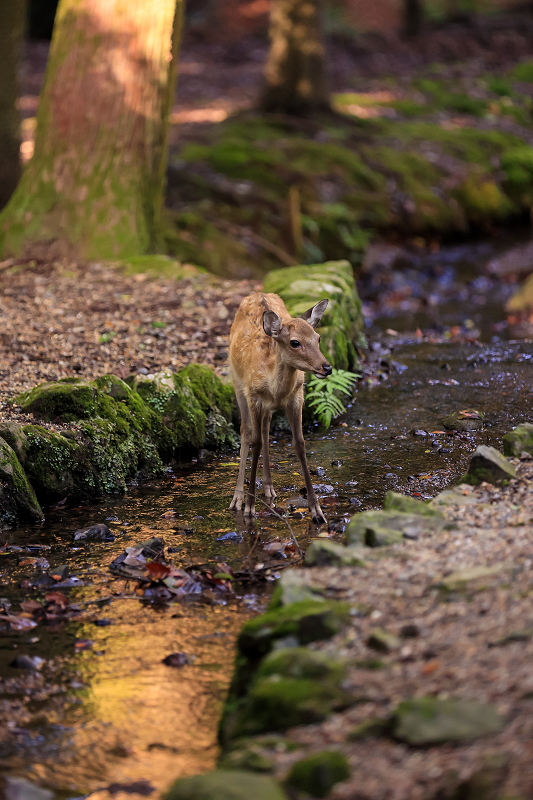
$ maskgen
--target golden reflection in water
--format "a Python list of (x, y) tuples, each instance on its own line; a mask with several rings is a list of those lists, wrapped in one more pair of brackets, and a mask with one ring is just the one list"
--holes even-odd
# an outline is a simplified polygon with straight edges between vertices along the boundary
[[(214, 766), (217, 755), (216, 733), (221, 707), (232, 672), (235, 640), (240, 628), (249, 615), (241, 605), (190, 607), (181, 604), (158, 610), (143, 606), (136, 600), (117, 600), (108, 610), (120, 630), (115, 632), (115, 625), (100, 629), (87, 623), (77, 630), (76, 636), (94, 640), (94, 648), (79, 655), (80, 680), (89, 686), (80, 693), (83, 699), (80, 709), (61, 722), (72, 727), (67, 753), (34, 766), (34, 774), (47, 783), (90, 794), (92, 800), (106, 800), (112, 795), (104, 788), (113, 783), (129, 784), (140, 780), (149, 781), (159, 794), (177, 777), (208, 770)], [(162, 658), (173, 652), (184, 652), (195, 658), (190, 665), (178, 669), (162, 665)], [(113, 794), (114, 800), (133, 795), (120, 792)]]

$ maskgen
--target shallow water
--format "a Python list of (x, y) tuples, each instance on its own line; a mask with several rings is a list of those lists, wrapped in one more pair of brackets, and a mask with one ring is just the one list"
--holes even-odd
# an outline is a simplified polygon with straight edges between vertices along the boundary
[[(220, 595), (183, 599), (169, 606), (134, 595), (134, 585), (112, 575), (107, 566), (127, 546), (161, 534), (177, 566), (222, 559), (234, 565), (262, 563), (267, 558), (261, 546), (275, 538), (288, 539), (287, 519), (303, 547), (311, 538), (328, 533), (311, 525), (300, 490), (303, 484), (288, 438), (281, 435), (272, 442), (273, 475), (278, 507), (288, 514), (284, 520), (261, 512), (252, 530), (227, 510), (237, 476), (237, 457), (224, 455), (205, 467), (186, 465), (169, 472), (165, 479), (131, 487), (126, 497), (115, 497), (77, 507), (49, 510), (45, 525), (6, 533), (2, 539), (24, 550), (0, 555), (0, 594), (14, 604), (43, 592), (20, 588), (21, 581), (36, 574), (35, 567), (18, 564), (27, 557), (29, 543), (50, 547), (34, 555), (44, 556), (52, 567), (67, 563), (76, 585), (64, 589), (71, 603), (84, 604), (84, 620), (39, 626), (28, 633), (0, 637), (0, 674), (9, 679), (0, 701), (0, 718), (10, 719), (8, 736), (0, 742), (0, 769), (27, 777), (68, 797), (90, 793), (122, 795), (128, 783), (128, 794), (141, 793), (143, 786), (131, 787), (134, 781), (148, 781), (145, 791), (164, 789), (174, 777), (209, 769), (216, 760), (216, 729), (222, 701), (231, 675), (235, 638), (243, 621), (266, 604), (270, 582), (240, 585), (235, 599)], [(389, 379), (371, 388), (361, 388), (343, 423), (325, 433), (316, 429), (306, 436), (310, 467), (325, 470), (315, 481), (326, 486), (321, 502), (329, 522), (329, 535), (341, 538), (346, 520), (356, 511), (380, 506), (388, 489), (429, 498), (464, 474), (473, 448), (482, 442), (500, 447), (503, 434), (522, 420), (533, 418), (533, 343), (496, 341), (485, 344), (423, 343), (406, 340), (385, 357), (393, 362)], [(485, 413), (485, 429), (467, 434), (444, 433), (443, 419), (452, 411), (474, 406)], [(73, 531), (103, 521), (117, 536), (112, 544), (73, 545)], [(27, 678), (9, 663), (19, 653), (42, 656), (47, 661), (41, 673)], [(166, 667), (161, 660), (171, 652), (187, 653), (191, 663), (181, 668)], [(241, 542), (216, 541), (231, 531), (242, 536)], [(79, 650), (79, 639), (91, 640), (91, 649)], [(466, 311), (456, 306), (457, 317)]]

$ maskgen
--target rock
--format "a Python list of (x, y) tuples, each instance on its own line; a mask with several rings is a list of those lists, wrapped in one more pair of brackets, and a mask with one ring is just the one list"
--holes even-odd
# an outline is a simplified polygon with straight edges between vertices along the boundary
[(243, 539), (242, 534), (235, 531), (231, 531), (221, 536), (216, 538), (216, 542), (237, 543), (241, 543)]
[(485, 504), (480, 503), (478, 498), (469, 484), (464, 484), (444, 490), (429, 502), (429, 506), (433, 508), (448, 507), (458, 505), (462, 506), (467, 505), (475, 505), (481, 507)]
[(69, 378), (58, 381), (40, 384), (36, 387), (19, 395), (15, 399), (25, 413), (34, 413), (35, 418), (47, 421), (60, 420), (67, 422), (83, 419), (88, 419), (97, 413), (99, 404), (98, 390), (96, 384), (77, 378)]
[(352, 518), (346, 529), (346, 542), (351, 545), (362, 544), (372, 547), (380, 547), (390, 545), (401, 541), (405, 538), (417, 538), (425, 533), (430, 533), (443, 529), (445, 522), (441, 515), (433, 516), (421, 515), (392, 510), (360, 512)]
[(307, 600), (318, 601), (324, 601), (323, 589), (316, 588), (310, 585), (308, 578), (303, 571), (299, 570), (288, 569), (283, 571), (274, 590), (269, 606), (269, 610), (294, 603)]
[(401, 627), (400, 636), (404, 638), (415, 638), (419, 636), (421, 632), (419, 626), (413, 623), (409, 623)]
[(410, 745), (422, 746), (452, 742), (460, 742), (472, 740), (490, 734), (499, 732), (504, 726), (504, 720), (493, 705), (461, 699), (441, 699), (431, 696), (401, 702), (394, 714), (392, 731), (394, 738)]
[(422, 501), (410, 496), (397, 493), (393, 491), (388, 491), (384, 500), (384, 510), (399, 511), (405, 513), (432, 517), (444, 519), (444, 515), (426, 502)]
[(269, 777), (238, 770), (216, 770), (205, 774), (180, 779), (173, 783), (163, 796), (163, 800), (287, 800), (286, 795), (275, 780)]
[(19, 461), (23, 463), (25, 451), (26, 438), (23, 432), (23, 426), (13, 422), (4, 422), (0, 424), (0, 436), (14, 451)]
[(198, 454), (198, 463), (205, 464), (209, 464), (214, 460), (215, 456), (215, 452), (205, 449), (201, 449)]
[(512, 565), (502, 564), (490, 566), (478, 566), (459, 570), (447, 576), (436, 580), (434, 586), (442, 590), (450, 592), (475, 592), (484, 590), (489, 585), (493, 585), (499, 581), (503, 577), (507, 576), (512, 569)]
[(45, 663), (45, 660), (37, 656), (31, 656), (20, 654), (11, 662), (11, 666), (15, 667), (19, 669), (23, 669), (31, 671), (38, 671), (42, 668)]
[(85, 529), (79, 530), (74, 533), (74, 541), (111, 542), (115, 541), (115, 536), (105, 524), (99, 523)]
[(322, 798), (326, 797), (336, 783), (346, 780), (351, 776), (348, 760), (344, 754), (338, 751), (327, 751), (313, 754), (294, 763), (287, 779), (288, 785), (300, 791), (308, 793), (311, 797)]
[(481, 429), (484, 425), (484, 413), (471, 409), (453, 412), (444, 420), (444, 426), (447, 430), (462, 431), (469, 431)]
[(254, 772), (272, 772), (274, 769), (274, 761), (266, 756), (259, 748), (249, 745), (231, 751), (223, 755), (218, 764), (218, 769), (247, 770)]
[(347, 547), (331, 540), (322, 539), (312, 541), (305, 555), (305, 564), (311, 566), (354, 566), (365, 567), (364, 554), (363, 549), (357, 546)]
[(279, 675), (292, 678), (304, 678), (320, 680), (332, 680), (340, 684), (345, 675), (346, 665), (333, 659), (326, 654), (303, 647), (290, 647), (273, 650), (264, 658), (257, 672), (258, 678)]
[(5, 775), (3, 790), (4, 800), (53, 800), (54, 796), (53, 792), (47, 789), (40, 787), (24, 778), (11, 775)]
[(459, 784), (455, 790), (454, 797), (458, 800), (501, 800), (506, 796), (502, 792), (509, 771), (510, 757), (508, 753), (495, 753), (485, 757), (484, 762), (479, 768), (475, 769), (471, 776)]
[(371, 717), (353, 728), (347, 735), (347, 741), (363, 741), (367, 739), (379, 738), (385, 735), (389, 732), (391, 725), (391, 720), (375, 717)]
[(35, 494), (20, 463), (14, 450), (9, 446), (5, 440), (0, 438), (0, 527), (15, 526), (22, 520), (26, 520), (34, 522), (42, 520), (44, 516)]
[(284, 268), (272, 271), (266, 275), (263, 284), (264, 291), (276, 293), (281, 296), (290, 314), (295, 317), (299, 316), (321, 299), (327, 297), (330, 301), (320, 324), (321, 346), (322, 352), (336, 368), (353, 370), (360, 364), (356, 349), (365, 344), (362, 310), (353, 275), (353, 269), (349, 261), (338, 261), (321, 264)]
[(466, 475), (464, 476), (463, 481), (472, 485), (477, 485), (485, 481), (486, 482), (497, 485), (506, 485), (512, 478), (516, 478), (516, 470), (496, 448), (484, 445), (480, 445), (475, 451), (473, 455)]
[(394, 635), (381, 628), (376, 628), (371, 631), (366, 643), (368, 647), (383, 653), (389, 653), (399, 648), (400, 646), (400, 640)]
[(524, 451), (533, 456), (533, 424), (529, 423), (522, 423), (503, 437), (503, 450), (505, 456), (520, 457)]
[(487, 646), (490, 648), (495, 647), (505, 646), (506, 644), (518, 642), (525, 642), (530, 641), (533, 637), (533, 629), (524, 629), (512, 631), (499, 639), (487, 642)]

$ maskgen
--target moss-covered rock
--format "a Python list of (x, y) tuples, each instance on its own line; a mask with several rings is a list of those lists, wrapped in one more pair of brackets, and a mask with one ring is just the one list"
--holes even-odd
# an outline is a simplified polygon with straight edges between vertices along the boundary
[(297, 318), (321, 299), (328, 298), (330, 301), (320, 323), (321, 351), (336, 368), (353, 370), (359, 366), (357, 348), (365, 344), (364, 333), (364, 323), (360, 301), (355, 284), (352, 267), (348, 260), (275, 270), (266, 275), (263, 283), (264, 291), (278, 294), (283, 300), (290, 314)]
[(0, 438), (0, 528), (13, 526), (22, 520), (35, 522), (43, 518), (43, 514), (33, 489), (30, 485), (27, 478), (14, 450), (10, 447), (4, 439)]
[[(503, 450), (505, 456), (518, 457), (524, 452), (533, 455), (533, 424), (527, 423), (522, 423), (503, 437)], [(1, 436), (1, 428), (0, 433)]]
[(33, 413), (36, 418), (46, 421), (58, 421), (69, 422), (81, 419), (89, 419), (96, 413), (98, 402), (98, 391), (96, 385), (76, 378), (68, 379), (59, 381), (40, 384), (32, 389), (21, 394), (14, 399), (26, 413)]
[(459, 411), (453, 412), (446, 417), (443, 424), (446, 429), (456, 431), (465, 432), (482, 429), (484, 425), (484, 414), (478, 410), (470, 409)]
[(14, 451), (21, 463), (23, 462), (26, 438), (22, 430), (22, 425), (14, 422), (2, 422), (0, 425), (0, 437), (4, 439)]
[(393, 491), (388, 491), (385, 497), (383, 506), (384, 510), (394, 511), (443, 519), (444, 517), (442, 513), (427, 503), (410, 496), (397, 493)]
[(444, 517), (431, 515), (410, 513), (394, 510), (385, 510), (381, 511), (369, 511), (356, 514), (351, 520), (346, 529), (346, 540), (349, 545), (366, 545), (372, 547), (381, 547), (397, 543), (406, 538), (415, 539), (422, 535), (442, 529), (445, 523)]
[(235, 395), (232, 387), (228, 384), (224, 384), (211, 368), (205, 365), (191, 364), (184, 368), (178, 373), (191, 388), (203, 412), (207, 416), (213, 408), (217, 408), (219, 412), (229, 423), (232, 419)]
[(371, 631), (367, 640), (367, 646), (382, 653), (389, 653), (400, 648), (400, 640), (393, 634), (381, 628), (376, 628)]
[(424, 746), (452, 742), (460, 742), (472, 740), (489, 734), (498, 733), (504, 726), (504, 720), (493, 705), (462, 699), (441, 699), (431, 696), (403, 701), (395, 711), (392, 731), (394, 738), (412, 745)]
[(464, 483), (475, 485), (485, 482), (497, 485), (507, 485), (511, 479), (516, 478), (516, 470), (507, 460), (503, 454), (493, 447), (484, 445), (480, 445), (475, 451), (471, 459), (467, 473), (462, 479)]
[(298, 602), (309, 600), (314, 601), (325, 601), (323, 588), (315, 587), (309, 582), (308, 578), (303, 570), (288, 569), (283, 571), (276, 585), (269, 604), (268, 609), (272, 610)]
[(311, 566), (354, 566), (365, 567), (366, 563), (363, 548), (356, 546), (347, 547), (339, 543), (330, 540), (318, 539), (311, 542), (305, 556), (305, 564)]
[(328, 751), (313, 754), (294, 763), (287, 779), (287, 784), (295, 789), (308, 793), (311, 797), (322, 798), (327, 796), (335, 784), (348, 779), (351, 773), (348, 760), (344, 754), (339, 751)]
[(274, 779), (251, 772), (242, 771), (217, 770), (200, 775), (180, 779), (173, 783), (163, 796), (163, 800), (287, 800), (285, 793)]

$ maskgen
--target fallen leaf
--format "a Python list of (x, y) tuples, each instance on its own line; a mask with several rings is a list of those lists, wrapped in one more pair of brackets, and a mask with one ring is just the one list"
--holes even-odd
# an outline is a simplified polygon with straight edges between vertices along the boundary
[(65, 607), (68, 603), (68, 599), (62, 592), (56, 591), (57, 592), (52, 592), (45, 595), (45, 599), (47, 603), (61, 605), (59, 606)]
[(22, 601), (20, 604), (21, 609), (26, 612), (31, 613), (36, 610), (43, 610), (43, 605), (39, 602), (35, 600), (31, 599), (30, 600)]
[(170, 575), (171, 571), (170, 567), (167, 566), (159, 562), (154, 561), (149, 563), (146, 567), (146, 571), (149, 575), (151, 579), (155, 581), (164, 579)]
[(74, 644), (75, 652), (79, 652), (93, 648), (94, 643), (93, 641), (86, 639), (77, 639)]

